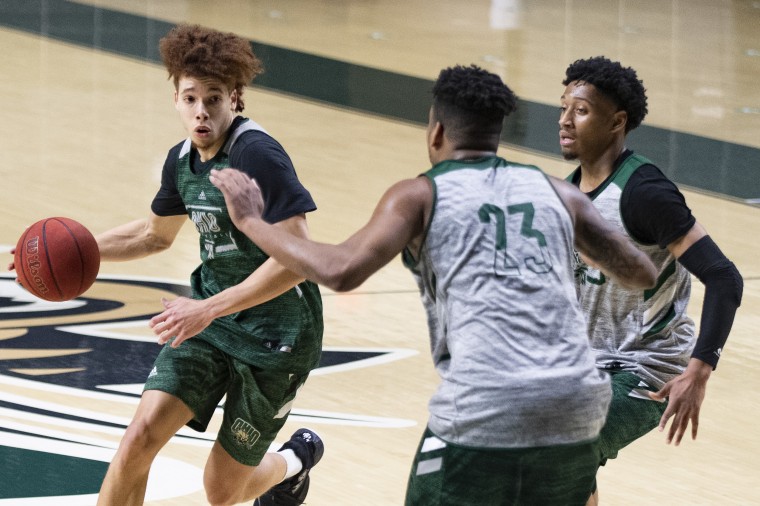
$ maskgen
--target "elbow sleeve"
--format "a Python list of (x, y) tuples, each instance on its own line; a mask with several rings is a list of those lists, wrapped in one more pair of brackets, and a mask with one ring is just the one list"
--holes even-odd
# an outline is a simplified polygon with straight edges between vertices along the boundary
[(743, 292), (743, 279), (737, 268), (721, 251), (709, 236), (705, 236), (690, 247), (678, 260), (684, 267), (704, 284), (705, 290), (699, 334), (692, 356), (710, 364), (715, 368), (732, 326), (737, 308), (740, 306)]

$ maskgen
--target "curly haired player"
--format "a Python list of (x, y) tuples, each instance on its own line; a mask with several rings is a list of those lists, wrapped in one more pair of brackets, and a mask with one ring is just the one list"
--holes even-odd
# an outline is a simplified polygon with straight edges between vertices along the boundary
[(269, 201), (263, 216), (274, 228), (308, 238), (305, 214), (317, 208), (307, 190), (301, 185), (285, 149), (258, 124), (235, 113), (243, 111), (245, 86), (263, 70), (247, 39), (194, 25), (179, 25), (160, 41), (160, 52), (175, 88), (175, 105), (189, 138), (170, 149), (163, 168), (161, 185), (153, 201), (149, 216), (100, 234), (97, 239), (103, 261), (136, 259), (169, 248), (188, 216), (198, 231), (201, 263), (191, 276), (192, 297), (165, 301), (165, 310), (149, 322), (163, 347), (147, 380), (138, 408), (109, 467), (99, 495), (98, 505), (142, 505), (150, 468), (158, 452), (184, 424), (203, 432), (224, 395), (224, 419), (205, 466), (204, 485), (209, 504), (224, 505), (257, 499), (261, 505), (302, 504), (308, 490), (310, 468), (322, 457), (323, 443), (313, 431), (300, 428), (279, 452), (266, 452), (286, 420), (296, 392), (319, 361), (323, 326), (321, 297), (316, 285), (280, 266), (233, 225), (221, 193), (209, 181), (210, 170), (233, 166), (260, 181)]
[[(601, 464), (616, 456), (619, 450), (658, 426), (664, 431), (669, 419), (673, 419), (667, 434), (667, 442), (680, 442), (690, 422), (693, 439), (697, 434), (699, 410), (705, 395), (706, 383), (720, 356), (742, 297), (743, 283), (741, 275), (693, 216), (678, 188), (650, 161), (625, 147), (626, 135), (640, 125), (647, 113), (647, 100), (644, 86), (633, 69), (599, 56), (575, 61), (566, 70), (559, 123), (560, 149), (567, 160), (579, 160), (580, 166), (567, 178), (589, 196), (601, 214), (635, 242), (657, 267), (659, 278), (654, 290), (638, 290), (623, 286), (579, 255), (576, 271), (576, 279), (598, 367), (612, 375), (613, 396), (608, 417), (600, 436)], [(706, 285), (699, 336), (695, 338), (695, 325), (686, 313), (690, 292), (690, 272)], [(588, 504), (599, 502), (596, 490)]]
[(234, 223), (262, 248), (293, 271), (337, 290), (352, 289), (403, 251), (404, 262), (416, 277), (428, 316), (432, 355), (442, 382), (429, 403), (430, 415), (409, 479), (406, 505), (583, 505), (589, 496), (597, 466), (596, 441), (605, 417), (610, 396), (609, 378), (595, 368), (573, 282), (573, 244), (622, 281), (643, 289), (654, 285), (654, 266), (619, 233), (600, 217), (589, 200), (571, 184), (547, 176), (536, 167), (511, 163), (496, 155), (504, 117), (514, 110), (517, 98), (498, 76), (478, 68), (459, 66), (442, 70), (434, 87), (427, 131), (427, 145), (432, 168), (419, 177), (398, 182), (385, 193), (368, 223), (339, 246), (320, 244), (275, 228), (261, 220), (266, 198), (250, 178), (235, 170), (213, 171), (211, 181), (223, 191)]

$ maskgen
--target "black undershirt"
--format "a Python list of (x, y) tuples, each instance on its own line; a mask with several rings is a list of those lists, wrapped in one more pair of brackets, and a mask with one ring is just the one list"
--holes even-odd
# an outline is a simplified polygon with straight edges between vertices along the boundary
[[(736, 310), (741, 302), (743, 284), (741, 275), (710, 238), (706, 236), (697, 241), (682, 254), (678, 261), (691, 273), (698, 277), (706, 287), (699, 336), (692, 356), (699, 359), (715, 368), (730, 331)], [(646, 164), (639, 167), (630, 177), (621, 195), (620, 208), (623, 224), (631, 237), (640, 243), (649, 245), (656, 244), (662, 248), (687, 234), (696, 222), (681, 193), (673, 182), (666, 178), (658, 168), (651, 164)], [(623, 162), (633, 153), (626, 149), (616, 161), (611, 178)], [(606, 184), (602, 183), (599, 187), (586, 195), (593, 199)], [(580, 182), (580, 169), (573, 174), (572, 181), (578, 187)]]
[[(256, 180), (261, 189), (265, 202), (263, 218), (270, 223), (275, 223), (302, 213), (314, 211), (316, 206), (310, 194), (300, 182), (290, 159), (282, 146), (268, 134), (257, 130), (253, 130), (242, 133), (234, 144), (229, 155), (229, 166), (241, 170)], [(184, 141), (169, 150), (162, 172), (161, 185), (151, 205), (152, 212), (160, 216), (182, 215), (187, 212), (176, 185), (176, 173), (178, 156)], [(192, 147), (190, 165), (192, 172), (198, 174), (208, 170), (223, 153), (219, 151), (215, 157), (205, 162), (201, 162), (198, 150)], [(237, 116), (230, 127), (229, 133), (233, 132), (246, 118)]]
[[(630, 177), (621, 195), (620, 207), (623, 224), (631, 237), (639, 243), (649, 245), (656, 244), (661, 248), (684, 236), (696, 222), (687, 204), (683, 195), (674, 183), (667, 178), (657, 167), (651, 164), (646, 164), (639, 167)], [(613, 177), (614, 173), (627, 158), (634, 153), (630, 150), (625, 150), (616, 161), (612, 173), (608, 179)], [(603, 182), (598, 188), (586, 194), (593, 199), (605, 185)], [(580, 180), (580, 169), (574, 174), (572, 182), (578, 187)]]

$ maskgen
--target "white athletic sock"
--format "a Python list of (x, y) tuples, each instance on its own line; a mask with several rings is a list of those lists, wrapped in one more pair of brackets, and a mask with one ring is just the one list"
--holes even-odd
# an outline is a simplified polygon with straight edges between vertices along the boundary
[(303, 469), (303, 465), (301, 461), (290, 448), (276, 452), (280, 455), (285, 459), (286, 463), (286, 472), (283, 481), (288, 479), (296, 475)]

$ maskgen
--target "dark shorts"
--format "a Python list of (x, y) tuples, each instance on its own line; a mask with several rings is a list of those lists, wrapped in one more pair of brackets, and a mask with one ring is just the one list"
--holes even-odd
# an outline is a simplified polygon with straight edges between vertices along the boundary
[(405, 506), (501, 506), (506, 504), (584, 506), (590, 496), (598, 463), (597, 441), (578, 444), (519, 449), (483, 449), (463, 447), (444, 443), (427, 428), (417, 452), (409, 479)]
[(306, 381), (306, 376), (294, 376), (282, 371), (265, 371), (231, 357), (203, 340), (193, 338), (185, 341), (176, 349), (166, 345), (159, 354), (145, 384), (144, 390), (159, 390), (180, 398), (192, 411), (195, 417), (186, 425), (200, 432), (205, 431), (222, 398), (226, 395), (223, 412), (223, 419), (217, 438), (224, 449), (237, 461), (245, 465), (258, 465), (285, 422), (298, 388)]
[(616, 372), (611, 374), (612, 398), (606, 422), (600, 434), (599, 444), (600, 456), (600, 464), (604, 465), (607, 459), (616, 458), (619, 450), (646, 434), (658, 425), (666, 407), (666, 403), (643, 399), (636, 395), (635, 390), (642, 390), (657, 391), (652, 387), (648, 386), (641, 378), (630, 372)]

